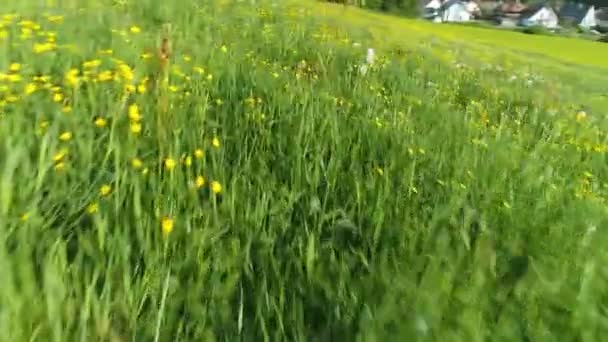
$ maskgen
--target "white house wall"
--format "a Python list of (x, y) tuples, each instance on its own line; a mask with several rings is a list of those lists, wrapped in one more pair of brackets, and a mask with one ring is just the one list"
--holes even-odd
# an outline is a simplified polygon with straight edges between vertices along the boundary
[(578, 25), (585, 28), (589, 28), (597, 26), (595, 11), (594, 7), (592, 6), (587, 12), (585, 16), (581, 21)]
[(465, 6), (457, 3), (453, 5), (446, 9), (443, 13), (442, 18), (444, 22), (463, 22), (470, 21), (472, 15), (467, 11)]
[(532, 16), (526, 20), (529, 23), (544, 26), (548, 28), (555, 28), (558, 24), (558, 20), (557, 16), (554, 11), (547, 8), (542, 8)]

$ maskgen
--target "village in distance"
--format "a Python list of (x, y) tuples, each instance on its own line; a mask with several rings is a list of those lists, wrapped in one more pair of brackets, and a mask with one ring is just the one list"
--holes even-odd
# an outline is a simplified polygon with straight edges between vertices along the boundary
[(518, 0), (502, 1), (447, 0), (428, 0), (423, 3), (422, 18), (438, 23), (458, 23), (509, 29), (522, 30), (527, 33), (533, 33), (574, 34), (582, 38), (596, 39), (603, 34), (608, 33), (608, 9), (578, 2), (566, 2), (558, 5), (544, 1), (532, 3), (524, 3)]

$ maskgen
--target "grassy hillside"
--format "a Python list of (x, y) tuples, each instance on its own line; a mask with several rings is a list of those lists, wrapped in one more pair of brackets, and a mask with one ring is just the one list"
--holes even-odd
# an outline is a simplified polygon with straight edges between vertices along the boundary
[[(601, 66), (586, 64), (561, 65), (558, 60), (498, 49), (486, 43), (447, 39), (423, 24), (384, 17), (373, 26), (368, 24), (373, 15), (314, 3), (250, 1), (49, 1), (45, 3), (27, 0), (5, 6), (0, 19), (0, 205), (0, 341), (173, 341), (256, 340), (380, 341), (405, 339), (451, 341), (573, 340), (596, 341), (608, 331), (604, 300), (608, 292), (606, 265), (608, 176), (606, 122), (602, 109)], [(378, 49), (377, 61), (363, 75), (360, 71), (368, 46)]]

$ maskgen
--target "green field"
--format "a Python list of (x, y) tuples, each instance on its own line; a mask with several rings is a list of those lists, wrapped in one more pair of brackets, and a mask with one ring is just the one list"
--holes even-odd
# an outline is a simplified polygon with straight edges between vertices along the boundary
[[(597, 341), (608, 332), (608, 251), (608, 225), (607, 44), (425, 23), (314, 2), (149, 0), (133, 1), (22, 1), (3, 6), (0, 16), (0, 214), (0, 341), (450, 341)], [(376, 49), (376, 60), (363, 74), (360, 70), (368, 47)]]

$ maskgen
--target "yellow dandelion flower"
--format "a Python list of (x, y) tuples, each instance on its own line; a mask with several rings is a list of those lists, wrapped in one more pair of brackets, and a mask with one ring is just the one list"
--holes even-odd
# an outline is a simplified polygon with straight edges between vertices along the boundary
[(16, 74), (8, 74), (10, 75), (6, 75), (6, 79), (11, 83), (17, 83), (21, 81), (22, 79), (22, 77), (20, 75)]
[(137, 91), (139, 94), (143, 94), (145, 93), (147, 89), (146, 90), (146, 86), (145, 84), (141, 84), (137, 86)]
[(94, 214), (98, 212), (99, 208), (98, 203), (96, 202), (92, 202), (87, 206), (86, 211), (89, 214)]
[(28, 220), (29, 220), (30, 216), (31, 215), (27, 212), (23, 213), (20, 217), (20, 220), (24, 222)]
[(222, 45), (221, 48), (220, 48), (223, 53), (226, 53), (228, 50), (226, 46), (227, 45)]
[(103, 128), (107, 126), (107, 120), (104, 118), (98, 117), (100, 118), (95, 119), (94, 124), (99, 128)]
[(188, 155), (188, 156), (185, 157), (183, 161), (184, 165), (189, 167), (190, 166), (192, 165), (192, 157)]
[(101, 196), (103, 197), (108, 196), (111, 192), (111, 186), (107, 184), (105, 184), (100, 187), (100, 191), (99, 191)]
[(134, 122), (130, 124), (130, 131), (134, 134), (140, 134), (142, 130), (142, 126), (141, 123), (137, 122)]
[(39, 54), (41, 54), (47, 52), (52, 51), (56, 48), (56, 44), (52, 42), (47, 42), (43, 43), (34, 43), (33, 45), (33, 49), (34, 53)]
[(169, 235), (173, 230), (174, 228), (174, 220), (168, 217), (164, 217), (161, 221), (161, 227), (162, 231), (165, 236)]
[(586, 119), (587, 115), (585, 111), (578, 111), (576, 115), (576, 121), (580, 122)]
[(63, 16), (59, 15), (49, 15), (47, 18), (48, 21), (52, 23), (59, 23), (63, 22)]
[(63, 148), (56, 153), (53, 158), (53, 161), (57, 163), (58, 162), (62, 161), (67, 155), (68, 154), (68, 150), (65, 148)]
[(194, 155), (196, 159), (200, 159), (203, 158), (204, 154), (203, 150), (201, 149), (197, 149), (194, 151)]
[(131, 166), (135, 169), (141, 169), (143, 166), (143, 162), (138, 158), (133, 158), (131, 161)]
[(138, 105), (137, 104), (133, 104), (128, 107), (128, 116), (130, 120), (137, 122), (141, 120), (141, 117)]
[(66, 105), (62, 107), (62, 112), (67, 114), (68, 113), (72, 112), (72, 107), (68, 105)]
[(128, 84), (124, 86), (124, 91), (127, 93), (131, 94), (135, 92), (136, 90), (136, 86), (131, 84)]
[(214, 194), (220, 194), (222, 191), (222, 186), (219, 182), (215, 181), (211, 182), (211, 190), (212, 190)]
[(27, 95), (29, 95), (35, 92), (38, 88), (39, 87), (35, 84), (33, 83), (29, 83), (25, 86), (24, 91), (24, 93)]
[(96, 68), (97, 67), (101, 65), (101, 60), (97, 59), (93, 59), (95, 60), (85, 61), (83, 64), (83, 68), (88, 69)]
[(219, 148), (220, 146), (220, 142), (218, 138), (216, 137), (215, 136), (212, 140), (212, 144), (215, 148)]
[(80, 80), (78, 76), (79, 74), (79, 70), (77, 69), (70, 69), (65, 75), (64, 79), (67, 84), (74, 87), (74, 86), (78, 85), (79, 81)]
[(199, 66), (195, 66), (193, 69), (196, 73), (200, 74), (204, 74), (205, 73), (205, 69)]
[(113, 73), (111, 71), (107, 70), (106, 70), (104, 71), (103, 71), (97, 75), (97, 80), (101, 82), (104, 82), (112, 80), (114, 77)]
[(120, 63), (118, 66), (118, 68), (120, 75), (125, 81), (129, 81), (133, 80), (134, 76), (134, 73), (130, 66), (124, 63)]
[(153, 57), (152, 53), (146, 52), (147, 53), (142, 53), (140, 56), (140, 58), (146, 60), (144, 59), (149, 59)]
[(13, 72), (17, 72), (20, 71), (21, 67), (21, 64), (17, 63), (11, 63), (9, 66), (9, 71)]
[(174, 159), (168, 158), (164, 161), (165, 168), (170, 171), (174, 169), (176, 165), (176, 161)]
[(196, 177), (195, 182), (196, 187), (199, 188), (203, 187), (205, 185), (205, 181), (204, 177), (199, 175), (199, 176)]
[(64, 98), (63, 94), (59, 93), (55, 93), (53, 96), (53, 101), (57, 103), (62, 101)]
[(137, 26), (131, 26), (130, 28), (130, 32), (136, 34), (141, 32), (141, 29)]
[(61, 162), (56, 163), (54, 167), (55, 170), (57, 171), (61, 171), (65, 170), (65, 163), (61, 161)]
[(67, 131), (63, 133), (59, 136), (59, 138), (60, 140), (65, 142), (71, 140), (73, 136), (72, 132)]

